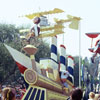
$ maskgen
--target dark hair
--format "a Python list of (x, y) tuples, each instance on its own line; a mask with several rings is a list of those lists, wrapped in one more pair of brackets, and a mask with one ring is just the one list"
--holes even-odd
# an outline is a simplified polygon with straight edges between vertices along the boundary
[(71, 96), (72, 100), (81, 100), (83, 96), (83, 91), (79, 88), (77, 88), (73, 90), (71, 94)]
[(33, 21), (34, 21), (34, 24), (39, 24), (40, 22), (40, 18), (39, 17), (35, 17)]
[(13, 100), (13, 99), (15, 96), (15, 94), (11, 88), (4, 88), (3, 92), (4, 100)]

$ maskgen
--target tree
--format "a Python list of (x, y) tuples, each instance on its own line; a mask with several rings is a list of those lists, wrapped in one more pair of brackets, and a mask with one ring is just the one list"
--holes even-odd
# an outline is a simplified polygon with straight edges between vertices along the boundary
[[(20, 36), (19, 31), (20, 28), (16, 28), (14, 25), (4, 24), (0, 24), (0, 54), (1, 52), (0, 57), (0, 83), (1, 81), (4, 85), (5, 82), (9, 82), (10, 83), (14, 81), (18, 82), (17, 81), (18, 79), (21, 75), (16, 64), (15, 63), (15, 62), (9, 53), (6, 48), (5, 48), (3, 43), (5, 43), (14, 48), (14, 49), (18, 49), (16, 50), (21, 51), (22, 45), (20, 40)], [(42, 41), (40, 46), (36, 47), (38, 48), (38, 51), (36, 55), (36, 60), (39, 61), (39, 58), (42, 57), (49, 57), (50, 55), (50, 51), (49, 44), (48, 44), (43, 41)]]
[(3, 42), (4, 43), (5, 43), (17, 48), (18, 50), (20, 47), (19, 36), (18, 31), (20, 31), (16, 28), (15, 27), (14, 25), (0, 24), (0, 54), (1, 52), (0, 57), (0, 68), (1, 72), (0, 70), (1, 79), (0, 77), (1, 81), (0, 79), (1, 82), (5, 82), (5, 80), (7, 80), (9, 76), (13, 75), (14, 74), (16, 70), (18, 70), (16, 65), (10, 54), (8, 52), (4, 46)]
[(50, 49), (49, 44), (44, 42), (43, 40), (41, 44), (41, 45), (38, 46), (38, 50), (35, 56), (36, 57), (36, 61), (38, 61), (39, 63), (40, 58), (50, 58), (50, 51), (51, 53)]
[(16, 38), (19, 38), (17, 37), (18, 35), (19, 30), (17, 28), (16, 29), (14, 25), (0, 24), (0, 42), (4, 43), (7, 42), (9, 43), (16, 40)]

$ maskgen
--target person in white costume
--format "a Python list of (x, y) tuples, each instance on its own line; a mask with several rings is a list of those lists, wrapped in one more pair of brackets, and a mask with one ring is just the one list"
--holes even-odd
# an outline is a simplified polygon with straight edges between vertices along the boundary
[(70, 75), (71, 74), (67, 71), (61, 71), (61, 80), (64, 86), (64, 87), (68, 88), (68, 84), (67, 84), (66, 80)]
[(39, 22), (40, 24), (40, 19), (41, 18), (37, 17), (36, 18), (35, 17), (33, 21), (34, 25), (30, 30), (30, 33), (26, 35), (28, 36), (26, 36), (28, 43), (30, 40), (30, 39), (34, 37), (35, 38), (37, 38), (39, 35), (40, 31), (40, 27), (38, 27)]

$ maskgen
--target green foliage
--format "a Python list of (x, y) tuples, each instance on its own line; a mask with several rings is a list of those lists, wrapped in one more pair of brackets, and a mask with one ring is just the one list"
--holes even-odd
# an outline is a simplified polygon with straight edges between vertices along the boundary
[(13, 74), (14, 74), (15, 71), (17, 67), (14, 61), (11, 56), (8, 52), (7, 49), (6, 50), (4, 46), (1, 42), (0, 44), (0, 49), (1, 47), (0, 52), (1, 52), (0, 57), (0, 68), (1, 72), (0, 75), (2, 75), (2, 80), (0, 80), (0, 81), (5, 82), (5, 81), (8, 77), (9, 76)]
[(41, 44), (41, 45), (38, 46), (38, 52), (36, 54), (36, 61), (38, 61), (39, 63), (40, 58), (50, 58), (50, 49), (49, 44), (44, 42), (43, 40)]
[(6, 48), (5, 48), (3, 43), (5, 43), (12, 46), (12, 47), (16, 47), (18, 49), (21, 47), (17, 44), (21, 44), (19, 42), (19, 36), (18, 31), (17, 27), (16, 29), (14, 25), (0, 24), (0, 54), (1, 52), (0, 57), (0, 82), (4, 82), (2, 83), (7, 82), (5, 81), (9, 78), (7, 77), (11, 78), (9, 77), (11, 76), (16, 72), (14, 71), (18, 70), (16, 65), (14, 61), (9, 53)]
[(16, 40), (16, 39), (18, 35), (18, 29), (16, 29), (14, 25), (0, 24), (0, 42), (4, 43), (7, 42), (8, 43), (13, 41)]
[[(20, 39), (19, 29), (22, 29), (20, 28), (21, 27), (17, 28), (13, 25), (4, 24), (0, 24), (0, 83), (5, 84), (6, 82), (9, 83), (15, 82), (16, 83), (18, 79), (21, 75), (17, 66), (15, 63), (15, 62), (9, 53), (6, 48), (5, 48), (3, 43), (5, 43), (10, 46), (19, 51), (21, 51), (22, 45)], [(40, 46), (38, 46), (38, 51), (36, 55), (36, 59), (38, 62), (40, 58), (46, 57), (50, 57), (50, 49), (48, 44), (43, 41), (42, 41)]]

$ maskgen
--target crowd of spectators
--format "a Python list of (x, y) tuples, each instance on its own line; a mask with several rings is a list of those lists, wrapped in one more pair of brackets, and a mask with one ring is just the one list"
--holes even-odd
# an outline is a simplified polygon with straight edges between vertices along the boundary
[[(10, 85), (1, 85), (0, 83), (0, 100), (21, 100), (24, 95), (26, 91), (26, 89), (21, 87), (20, 85), (18, 86), (13, 87)], [(87, 98), (83, 98), (85, 97), (83, 90), (79, 88), (74, 88), (70, 93), (70, 95), (68, 99), (66, 100), (100, 100), (100, 94), (98, 93), (90, 92), (88, 93), (88, 97)]]
[(0, 100), (21, 100), (21, 99), (25, 93), (26, 91), (26, 89), (21, 87), (19, 84), (18, 86), (16, 85), (15, 87), (10, 85), (1, 85), (0, 83)]

